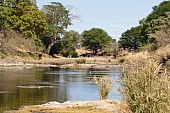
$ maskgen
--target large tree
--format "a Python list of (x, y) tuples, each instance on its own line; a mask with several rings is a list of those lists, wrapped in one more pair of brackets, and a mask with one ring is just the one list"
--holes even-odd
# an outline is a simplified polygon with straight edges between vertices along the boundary
[(65, 29), (70, 25), (71, 25), (71, 18), (69, 14), (69, 10), (66, 9), (61, 3), (57, 2), (51, 2), (51, 4), (49, 5), (45, 5), (43, 6), (43, 10), (45, 13), (47, 18), (48, 28), (49, 28), (48, 31), (48, 37), (50, 37), (50, 43), (47, 48), (47, 54), (49, 54), (52, 46), (58, 42), (63, 34)]
[(101, 49), (107, 45), (112, 39), (105, 31), (99, 28), (92, 28), (92, 29), (84, 31), (82, 34), (83, 38), (83, 46), (87, 49), (92, 50), (93, 54), (96, 54), (97, 53), (99, 49)]
[(57, 54), (63, 55), (65, 57), (77, 57), (76, 48), (79, 43), (79, 41), (80, 41), (82, 37), (81, 36), (78, 32), (71, 30), (72, 31), (67, 31), (65, 32), (63, 37), (62, 38), (60, 43), (56, 43), (51, 49), (50, 51), (50, 55)]
[(27, 37), (39, 37), (43, 35), (44, 35), (47, 30), (47, 27), (46, 18), (43, 12), (39, 10), (35, 3), (35, 1), (31, 0), (5, 0), (0, 7), (0, 17), (1, 23), (0, 23), (3, 28), (7, 28), (15, 30), (24, 35)]
[(123, 33), (122, 34), (119, 41), (119, 46), (123, 48), (123, 49), (127, 49), (131, 51), (132, 50), (138, 51), (137, 50), (142, 46), (142, 42), (143, 38), (142, 40), (143, 37), (141, 35), (141, 26), (137, 26), (139, 27), (133, 27), (129, 30), (128, 30)]
[(123, 49), (136, 50), (143, 49), (148, 50), (152, 50), (150, 51), (157, 49), (158, 46), (156, 45), (165, 45), (165, 42), (167, 45), (169, 39), (166, 37), (170, 36), (167, 34), (169, 31), (169, 21), (168, 12), (170, 12), (170, 1), (165, 1), (156, 6), (153, 7), (153, 11), (145, 18), (140, 21), (140, 25), (136, 27), (131, 28), (131, 29), (124, 32), (120, 38), (119, 43), (120, 47), (125, 48)]
[(151, 28), (153, 32), (149, 33), (149, 38), (154, 38), (156, 40), (158, 47), (166, 46), (166, 45), (170, 44), (170, 11), (165, 13), (167, 14), (164, 16), (160, 16), (158, 19), (152, 20), (152, 28)]

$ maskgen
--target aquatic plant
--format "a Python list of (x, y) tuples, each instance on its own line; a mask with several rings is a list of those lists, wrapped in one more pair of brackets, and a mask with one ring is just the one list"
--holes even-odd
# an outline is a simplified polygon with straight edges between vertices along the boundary
[(104, 100), (108, 98), (107, 97), (111, 89), (112, 82), (110, 77), (108, 76), (104, 76), (100, 77), (95, 77), (93, 78), (94, 80), (98, 85), (100, 97), (100, 100)]

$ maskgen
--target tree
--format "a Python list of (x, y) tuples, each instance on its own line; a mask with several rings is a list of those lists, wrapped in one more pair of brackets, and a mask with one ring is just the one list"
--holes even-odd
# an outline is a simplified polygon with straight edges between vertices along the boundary
[(50, 55), (56, 54), (60, 54), (64, 56), (65, 57), (77, 57), (77, 54), (75, 50), (78, 44), (80, 39), (82, 38), (80, 34), (79, 33), (72, 30), (71, 31), (65, 32), (63, 38), (61, 39), (61, 43), (59, 43), (55, 44), (55, 46), (51, 48)]
[(83, 45), (85, 48), (93, 51), (93, 54), (96, 54), (97, 53), (99, 49), (101, 49), (107, 45), (112, 39), (105, 31), (99, 28), (93, 28), (88, 31), (87, 30), (82, 33), (83, 39)]
[[(148, 49), (152, 51), (153, 50), (157, 49), (157, 45), (164, 44), (162, 43), (166, 44), (169, 43), (167, 38), (166, 37), (170, 36), (167, 34), (169, 31), (169, 27), (168, 21), (169, 23), (169, 18), (167, 17), (167, 13), (170, 12), (170, 1), (165, 1), (156, 6), (153, 7), (153, 11), (145, 18), (139, 21), (140, 25), (136, 27), (131, 28), (131, 29), (124, 32), (121, 37), (119, 41), (119, 46), (125, 49), (133, 50), (137, 51), (140, 49)], [(163, 38), (161, 37), (165, 37)]]
[(160, 16), (158, 19), (152, 20), (152, 28), (151, 28), (154, 33), (153, 32), (149, 33), (149, 38), (154, 38), (156, 41), (158, 46), (160, 47), (165, 46), (169, 44), (170, 44), (170, 12), (167, 12), (165, 16)]
[(154, 18), (154, 20), (159, 18), (161, 16), (166, 16), (165, 12), (169, 12), (170, 10), (170, 1), (164, 1), (157, 6), (154, 6), (152, 9), (154, 10), (151, 12), (152, 13), (148, 15), (146, 19), (146, 20), (149, 24)]
[(63, 56), (68, 57), (77, 57), (78, 55), (76, 51), (75, 51), (79, 41), (81, 39), (81, 35), (79, 33), (72, 30), (70, 31), (65, 33), (64, 37), (63, 37), (61, 42), (63, 49), (62, 47), (62, 52), (61, 52)]
[(105, 55), (109, 55), (110, 57), (110, 55), (114, 57), (115, 59), (117, 57), (118, 53), (118, 45), (115, 39), (112, 40), (114, 41), (112, 41), (108, 44), (107, 45), (107, 46), (103, 48), (103, 50), (105, 54)]
[(47, 18), (48, 28), (49, 28), (48, 31), (48, 37), (50, 37), (51, 41), (50, 39), (50, 44), (48, 46), (47, 50), (47, 54), (49, 54), (52, 46), (58, 42), (63, 34), (65, 29), (70, 25), (71, 25), (71, 18), (69, 14), (69, 10), (66, 9), (61, 3), (57, 2), (51, 2), (51, 4), (49, 5), (45, 5), (43, 6), (43, 10), (45, 13)]
[(137, 26), (139, 27), (133, 27), (129, 30), (125, 31), (121, 36), (119, 42), (118, 42), (120, 47), (124, 49), (127, 49), (131, 51), (131, 50), (135, 50), (135, 51), (139, 50), (139, 49), (142, 45), (142, 41), (141, 30), (141, 26)]
[(1, 17), (0, 15), (1, 25), (5, 28), (13, 29), (13, 30), (17, 31), (27, 37), (39, 37), (45, 34), (46, 30), (47, 32), (47, 27), (46, 18), (43, 12), (38, 10), (38, 8), (35, 3), (35, 1), (27, 0), (5, 0), (0, 7), (0, 9)]

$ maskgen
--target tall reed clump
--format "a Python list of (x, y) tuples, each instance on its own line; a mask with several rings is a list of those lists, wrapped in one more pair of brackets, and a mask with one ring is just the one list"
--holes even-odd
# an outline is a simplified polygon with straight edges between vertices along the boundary
[(99, 90), (100, 100), (106, 100), (109, 93), (111, 89), (112, 82), (110, 77), (108, 76), (104, 76), (102, 77), (95, 77), (92, 79), (96, 82), (97, 82)]
[(128, 70), (127, 72), (122, 75), (123, 76), (122, 85), (122, 91), (123, 97), (126, 101), (128, 104), (128, 105), (133, 113), (170, 113), (170, 76), (163, 72), (160, 73), (160, 70), (161, 66), (157, 64), (154, 60), (150, 59), (146, 60), (135, 62), (133, 68)]

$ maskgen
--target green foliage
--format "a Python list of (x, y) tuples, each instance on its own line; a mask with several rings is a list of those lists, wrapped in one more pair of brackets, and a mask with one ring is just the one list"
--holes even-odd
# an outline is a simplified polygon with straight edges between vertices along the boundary
[(119, 57), (118, 59), (118, 63), (124, 63), (126, 59), (124, 58), (126, 57)]
[(78, 56), (77, 52), (76, 52), (72, 50), (68, 50), (66, 51), (62, 51), (62, 55), (65, 57), (77, 58)]
[(93, 54), (95, 54), (99, 51), (97, 50), (104, 48), (108, 43), (109, 45), (109, 43), (112, 39), (104, 30), (97, 28), (93, 28), (88, 31), (84, 31), (82, 34), (83, 38), (83, 45), (85, 48), (93, 51)]
[(165, 12), (166, 12), (170, 11), (170, 1), (163, 1), (163, 2), (158, 5), (159, 6), (154, 6), (153, 8), (153, 12), (152, 10), (151, 14), (148, 15), (146, 19), (147, 22), (151, 22), (153, 20), (157, 19), (161, 16), (165, 16)]
[(141, 33), (142, 27), (140, 26), (136, 26), (138, 27), (133, 27), (129, 30), (125, 31), (122, 35), (118, 43), (120, 44), (118, 45), (124, 49), (129, 49), (131, 52), (131, 50), (138, 51), (141, 46), (145, 44), (145, 41), (144, 43), (143, 38)]
[(169, 29), (170, 20), (169, 16), (170, 8), (170, 1), (164, 1), (158, 5), (153, 7), (153, 11), (145, 18), (140, 21), (140, 26), (135, 27), (128, 30), (123, 33), (119, 41), (119, 46), (124, 49), (132, 50), (136, 51), (141, 50), (146, 50), (148, 47), (149, 51), (151, 50), (155, 50), (157, 46), (158, 47), (165, 46), (170, 43), (169, 41), (170, 27)]
[(76, 59), (76, 63), (79, 64), (85, 64), (86, 63), (86, 59), (84, 58), (78, 58), (80, 59)]
[(0, 59), (4, 59), (6, 55), (4, 53), (0, 52)]
[(170, 76), (165, 73), (161, 72), (163, 73), (159, 73), (161, 66), (158, 65), (158, 63), (151, 59), (142, 60), (138, 59), (133, 65), (133, 68), (129, 69), (128, 70), (124, 69), (122, 85), (123, 89), (123, 92), (122, 92), (124, 99), (128, 104), (130, 108), (133, 113), (166, 113), (170, 112), (170, 80), (169, 82)]
[(41, 59), (42, 55), (43, 54), (36, 53), (26, 52), (20, 53), (22, 52), (17, 52), (16, 55), (17, 56), (29, 58), (30, 57), (36, 59)]
[(150, 38), (154, 38), (156, 41), (158, 46), (160, 47), (168, 45), (170, 42), (170, 11), (168, 12), (166, 12), (164, 16), (161, 16), (155, 20), (150, 21), (152, 22), (152, 27), (149, 28), (149, 36)]
[(57, 2), (51, 2), (51, 4), (49, 5), (45, 5), (43, 6), (43, 10), (45, 13), (47, 18), (48, 28), (48, 32), (47, 36), (50, 37), (50, 43), (47, 48), (47, 54), (49, 54), (52, 46), (57, 43), (60, 39), (61, 35), (63, 35), (64, 31), (71, 23), (71, 18), (69, 14), (69, 10), (66, 9), (61, 3)]
[(14, 0), (6, 0), (0, 7), (0, 11), (1, 15), (0, 17), (1, 23), (4, 28), (9, 28), (17, 31), (24, 35), (24, 36), (29, 37), (39, 37), (43, 35), (44, 35), (47, 30), (47, 27), (46, 18), (43, 12), (38, 10), (37, 6), (32, 2), (29, 0), (21, 0), (17, 2)]
[(68, 56), (73, 57), (78, 57), (77, 51), (76, 53), (75, 50), (78, 42), (81, 37), (81, 36), (78, 32), (72, 31), (68, 31), (70, 32), (65, 32), (64, 36), (61, 41), (62, 48), (61, 53), (63, 56), (68, 57)]
[(168, 70), (170, 70), (170, 61), (169, 59), (166, 63), (166, 65), (165, 65)]

